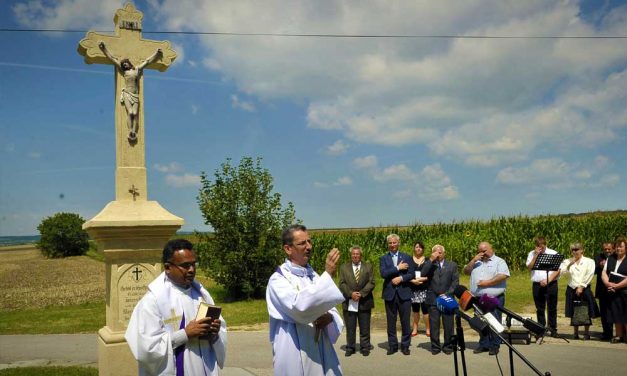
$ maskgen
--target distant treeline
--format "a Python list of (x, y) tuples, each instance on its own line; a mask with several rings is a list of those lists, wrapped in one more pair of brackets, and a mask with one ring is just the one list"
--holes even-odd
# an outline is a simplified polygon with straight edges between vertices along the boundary
[(391, 233), (399, 234), (401, 241), (401, 251), (412, 254), (414, 244), (420, 240), (425, 246), (425, 254), (429, 256), (432, 245), (442, 244), (447, 252), (447, 257), (462, 265), (468, 262), (477, 252), (478, 243), (482, 241), (490, 242), (499, 256), (505, 259), (511, 270), (522, 270), (528, 253), (533, 247), (533, 237), (538, 236), (545, 236), (549, 247), (569, 257), (569, 244), (578, 241), (584, 244), (586, 255), (590, 257), (600, 251), (602, 242), (613, 241), (618, 237), (627, 235), (627, 211), (621, 211), (562, 215), (500, 217), (486, 221), (474, 220), (448, 223), (418, 224), (411, 226), (395, 226), (360, 229), (335, 229), (311, 230), (310, 234), (314, 245), (314, 254), (310, 263), (317, 270), (324, 270), (326, 252), (335, 246), (342, 251), (342, 262), (350, 259), (348, 251), (351, 246), (358, 245), (362, 247), (364, 259), (378, 266), (378, 258), (387, 251), (386, 236)]

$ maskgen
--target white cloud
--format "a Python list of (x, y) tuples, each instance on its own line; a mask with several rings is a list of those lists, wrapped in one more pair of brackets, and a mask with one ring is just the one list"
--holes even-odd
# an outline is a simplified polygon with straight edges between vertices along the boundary
[[(261, 99), (286, 98), (307, 103), (307, 122), (310, 127), (341, 132), (346, 139), (359, 143), (395, 146), (424, 144), (437, 156), (480, 167), (499, 166), (528, 160), (543, 146), (562, 148), (572, 144), (589, 148), (608, 143), (627, 127), (626, 84), (627, 51), (615, 40), (569, 39), (478, 39), (408, 38), (388, 39), (247, 37), (227, 38), (201, 37), (206, 52), (203, 65), (233, 82), (244, 93)], [(525, 36), (596, 35), (623, 35), (627, 33), (627, 7), (617, 7), (595, 16), (593, 24), (581, 17), (582, 12), (577, 1), (550, 2), (537, 0), (513, 2), (494, 0), (419, 2), (386, 2), (366, 0), (355, 3), (343, 0), (328, 0), (321, 6), (313, 6), (311, 1), (264, 0), (263, 5), (252, 2), (163, 0), (151, 2), (165, 27), (173, 29), (276, 33), (302, 33)]]
[(42, 153), (38, 152), (29, 152), (28, 155), (29, 158), (34, 159), (40, 159), (42, 155)]
[(569, 163), (560, 158), (556, 158), (538, 159), (525, 166), (517, 167), (509, 166), (500, 170), (497, 174), (496, 179), (497, 184), (509, 185), (528, 186), (532, 188), (543, 187), (551, 189), (569, 189), (574, 187), (587, 188), (606, 186), (615, 186), (620, 180), (620, 176), (607, 171), (611, 163), (608, 157), (604, 156), (598, 156), (588, 163), (576, 162)]
[(232, 107), (236, 109), (240, 109), (247, 112), (255, 112), (256, 110), (254, 104), (252, 104), (252, 102), (243, 101), (239, 99), (237, 95), (231, 95), (231, 103)]
[(86, 28), (100, 30), (110, 30), (114, 27), (112, 18), (117, 9), (122, 8), (125, 2), (124, 0), (104, 0), (100, 1), (86, 0), (58, 0), (53, 2), (41, 0), (29, 0), (31, 1), (16, 4), (12, 8), (16, 20), (20, 25), (32, 28), (53, 29), (77, 29)]
[[(520, 177), (544, 173), (545, 168), (563, 168), (570, 177), (549, 176), (556, 186), (576, 180), (617, 182), (621, 177), (609, 174), (605, 178), (595, 171), (607, 169), (603, 159), (584, 165), (565, 161), (546, 151), (565, 151), (579, 146), (590, 150), (621, 138), (627, 127), (627, 51), (620, 40), (601, 39), (325, 38), (300, 38), (245, 36), (222, 38), (200, 36), (198, 64), (232, 83), (251, 100), (242, 101), (237, 95), (230, 96), (233, 108), (255, 112), (255, 101), (286, 99), (305, 104), (308, 127), (337, 132), (352, 145), (361, 144), (396, 146), (424, 145), (434, 156), (475, 167), (500, 167), (497, 182), (504, 184), (523, 184)], [(357, 4), (348, 0), (326, 0), (323, 6), (309, 0), (269, 0), (264, 2), (216, 0), (147, 0), (159, 26), (166, 30), (225, 31), (260, 33), (296, 33), (501, 36), (627, 35), (627, 6), (601, 7), (598, 14), (586, 19), (578, 1), (549, 2), (541, 0), (506, 2), (498, 0), (396, 2), (392, 4), (378, 0), (363, 0)], [(22, 26), (48, 28), (112, 28), (111, 16), (124, 1), (61, 0), (56, 2), (35, 0), (13, 6), (14, 15)], [(370, 177), (381, 182), (393, 180), (409, 182), (424, 174), (401, 162), (380, 169), (375, 156), (353, 160), (354, 168), (369, 170)], [(326, 152), (342, 152), (343, 141)], [(458, 190), (450, 188), (445, 196), (453, 198)]]
[(166, 175), (165, 180), (167, 185), (177, 188), (192, 187), (199, 187), (201, 181), (199, 175), (189, 174), (190, 173), (185, 173), (181, 175), (171, 174)]
[(183, 171), (183, 166), (176, 162), (172, 162), (166, 165), (158, 164), (158, 163), (153, 165), (154, 169), (155, 169), (160, 172), (165, 173), (175, 173)]
[(353, 183), (351, 178), (347, 176), (344, 176), (339, 178), (332, 184), (336, 186), (341, 186), (352, 185), (352, 183)]
[(453, 184), (451, 179), (443, 170), (439, 164), (425, 165), (421, 171), (415, 171), (407, 165), (402, 163), (389, 166), (385, 168), (380, 168), (378, 164), (378, 160), (376, 156), (371, 155), (353, 159), (353, 166), (360, 170), (366, 171), (373, 180), (380, 183), (397, 182), (400, 184), (405, 185), (405, 189), (398, 190), (391, 194), (398, 198), (406, 198), (417, 194), (420, 198), (430, 200), (450, 200), (459, 198), (460, 195), (457, 187)]
[(314, 187), (319, 188), (328, 188), (332, 186), (345, 186), (352, 185), (353, 182), (351, 178), (347, 176), (343, 176), (331, 183), (327, 183), (316, 181), (313, 183)]
[(197, 105), (193, 104), (192, 103), (191, 108), (192, 114), (195, 115), (198, 113), (199, 107)]
[(368, 155), (370, 156), (355, 158), (352, 163), (354, 167), (358, 168), (359, 169), (369, 169), (376, 168), (378, 165), (378, 161), (377, 157), (373, 155)]
[(328, 155), (336, 156), (341, 155), (346, 153), (349, 147), (349, 145), (345, 143), (341, 140), (337, 140), (336, 142), (331, 145), (327, 146), (324, 150), (324, 153)]
[(374, 180), (381, 182), (396, 181), (404, 181), (411, 182), (417, 179), (416, 175), (410, 168), (403, 164), (398, 164), (387, 167), (382, 170), (376, 171), (373, 175)]

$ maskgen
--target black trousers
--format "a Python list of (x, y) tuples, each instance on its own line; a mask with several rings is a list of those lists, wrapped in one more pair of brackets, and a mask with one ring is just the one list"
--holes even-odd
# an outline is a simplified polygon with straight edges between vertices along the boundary
[(396, 293), (394, 299), (389, 301), (385, 301), (387, 325), (388, 345), (390, 350), (398, 350), (398, 340), (396, 330), (396, 323), (397, 313), (400, 318), (401, 328), (402, 333), (401, 340), (401, 349), (408, 349), (411, 344), (411, 300), (401, 300)]
[[(431, 348), (432, 351), (442, 350), (444, 349), (453, 351), (451, 340), (454, 328), (454, 314), (445, 314), (440, 312), (435, 305), (429, 305), (429, 313)], [(440, 320), (441, 318), (444, 329), (444, 341), (442, 345), (440, 342)]]
[(602, 336), (605, 338), (611, 338), (613, 335), (613, 327), (612, 323), (608, 322), (606, 315), (607, 315), (608, 303), (608, 298), (606, 294), (597, 296), (599, 303), (599, 309), (600, 313), (603, 332)]
[[(539, 282), (533, 282), (532, 290), (534, 302), (536, 308), (537, 322), (546, 327), (548, 319), (548, 327), (553, 330), (557, 330), (557, 312), (558, 290), (558, 285), (557, 281), (553, 281), (543, 288)], [(545, 319), (545, 310), (548, 316)]]
[(355, 312), (344, 310), (343, 314), (346, 327), (346, 351), (350, 350), (355, 351), (356, 335), (357, 324), (359, 325), (360, 339), (360, 350), (370, 350), (371, 346), (370, 337), (370, 332), (371, 310)]

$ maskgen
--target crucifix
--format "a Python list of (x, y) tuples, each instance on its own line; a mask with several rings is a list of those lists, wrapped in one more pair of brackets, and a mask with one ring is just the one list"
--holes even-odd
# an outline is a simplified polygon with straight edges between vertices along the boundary
[[(114, 17), (115, 35), (90, 32), (79, 42), (78, 51), (88, 64), (103, 64), (114, 65), (115, 79), (115, 102), (116, 158), (116, 201), (137, 200), (147, 200), (147, 184), (145, 163), (143, 73), (143, 69), (155, 69), (163, 72), (170, 66), (176, 57), (176, 53), (171, 47), (169, 42), (143, 39), (141, 34), (143, 14), (137, 10), (132, 3), (127, 3), (123, 9), (118, 9)], [(136, 187), (134, 191), (143, 192), (139, 197), (133, 193), (131, 198), (127, 189), (130, 185)]]

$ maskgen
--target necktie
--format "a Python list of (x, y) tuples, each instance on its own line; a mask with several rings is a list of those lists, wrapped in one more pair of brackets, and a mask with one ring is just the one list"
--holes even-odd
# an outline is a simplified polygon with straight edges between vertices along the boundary
[(358, 282), (359, 281), (360, 271), (359, 267), (355, 267), (354, 274), (356, 282)]

